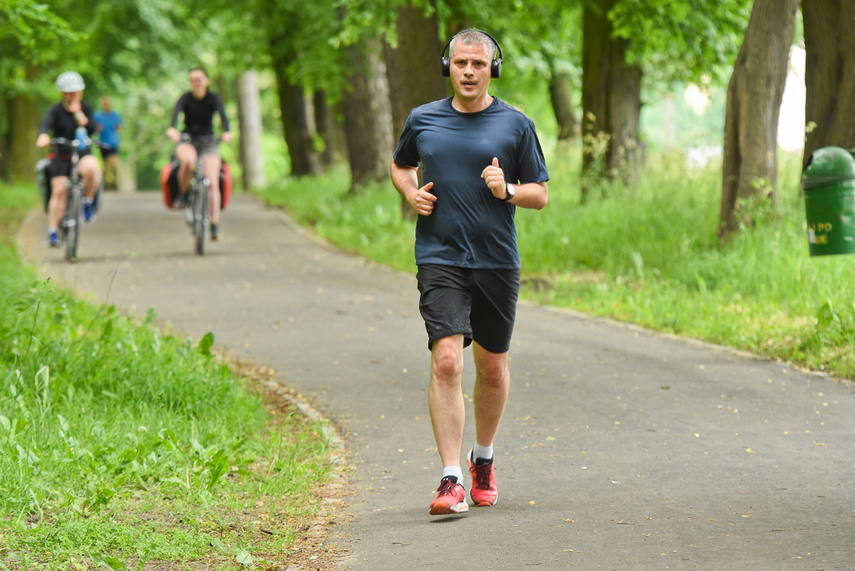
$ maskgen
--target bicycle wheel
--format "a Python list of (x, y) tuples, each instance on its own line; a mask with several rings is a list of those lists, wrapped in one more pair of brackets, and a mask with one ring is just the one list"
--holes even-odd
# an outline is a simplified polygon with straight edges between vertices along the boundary
[(66, 208), (66, 213), (63, 223), (65, 236), (66, 254), (66, 260), (73, 263), (77, 261), (77, 255), (80, 231), (82, 224), (82, 184), (79, 182), (73, 182), (68, 184), (68, 194)]
[(208, 202), (208, 190), (209, 182), (206, 177), (196, 188), (195, 193), (193, 211), (193, 225), (196, 253), (199, 255), (204, 255), (205, 241), (205, 222), (207, 218)]

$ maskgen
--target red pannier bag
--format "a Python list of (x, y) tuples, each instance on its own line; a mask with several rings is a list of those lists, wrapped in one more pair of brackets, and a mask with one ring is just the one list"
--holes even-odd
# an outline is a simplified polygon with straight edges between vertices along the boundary
[(221, 163), (221, 167), (219, 181), (219, 186), (221, 198), (221, 210), (225, 210), (229, 202), (232, 193), (233, 185), (233, 180), (230, 168), (227, 162), (224, 159)]
[(168, 210), (172, 208), (173, 201), (178, 192), (177, 176), (178, 170), (178, 165), (177, 161), (172, 161), (163, 166), (160, 172), (160, 184), (164, 203)]

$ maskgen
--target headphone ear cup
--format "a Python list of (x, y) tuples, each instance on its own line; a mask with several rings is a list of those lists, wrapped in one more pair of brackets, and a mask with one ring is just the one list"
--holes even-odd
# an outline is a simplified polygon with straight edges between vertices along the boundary
[(498, 78), (501, 76), (502, 68), (502, 59), (496, 59), (491, 62), (491, 78)]
[(449, 52), (447, 58), (446, 56), (453, 38), (447, 42), (443, 48), (441, 55), (441, 68), (442, 76), (446, 77), (450, 77), (451, 54)]

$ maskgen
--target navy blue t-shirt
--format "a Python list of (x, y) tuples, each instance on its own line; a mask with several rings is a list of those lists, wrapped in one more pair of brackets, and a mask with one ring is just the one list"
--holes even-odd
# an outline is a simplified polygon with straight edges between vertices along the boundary
[(514, 219), (515, 206), (494, 196), (481, 177), (482, 172), (496, 156), (507, 182), (512, 184), (548, 182), (548, 172), (533, 122), (523, 113), (495, 97), (487, 109), (474, 113), (462, 113), (453, 108), (450, 97), (415, 108), (409, 115), (393, 157), (397, 165), (415, 167), (424, 162), (423, 183), (435, 182), (431, 192), (438, 197), (431, 215), (417, 217), (415, 255), (417, 264), (437, 264), (468, 268), (519, 269), (520, 263)]

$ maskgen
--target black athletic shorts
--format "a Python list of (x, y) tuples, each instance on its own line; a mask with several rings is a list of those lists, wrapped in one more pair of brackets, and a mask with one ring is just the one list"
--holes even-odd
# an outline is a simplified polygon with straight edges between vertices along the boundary
[(516, 269), (475, 269), (429, 264), (418, 266), (417, 281), (421, 296), (419, 305), (428, 335), (428, 349), (432, 348), (433, 342), (444, 337), (459, 334), (464, 335), (464, 346), (470, 345), (473, 340), (491, 353), (503, 353), (508, 351), (513, 330), (520, 282), (520, 271)]
[(118, 146), (102, 145), (104, 146), (100, 146), (100, 150), (102, 159), (106, 159), (110, 156), (118, 154)]
[[(62, 155), (50, 154), (50, 177), (70, 177), (72, 166), (71, 156), (63, 154)], [(92, 154), (90, 150), (88, 150), (79, 153), (79, 158)]]

